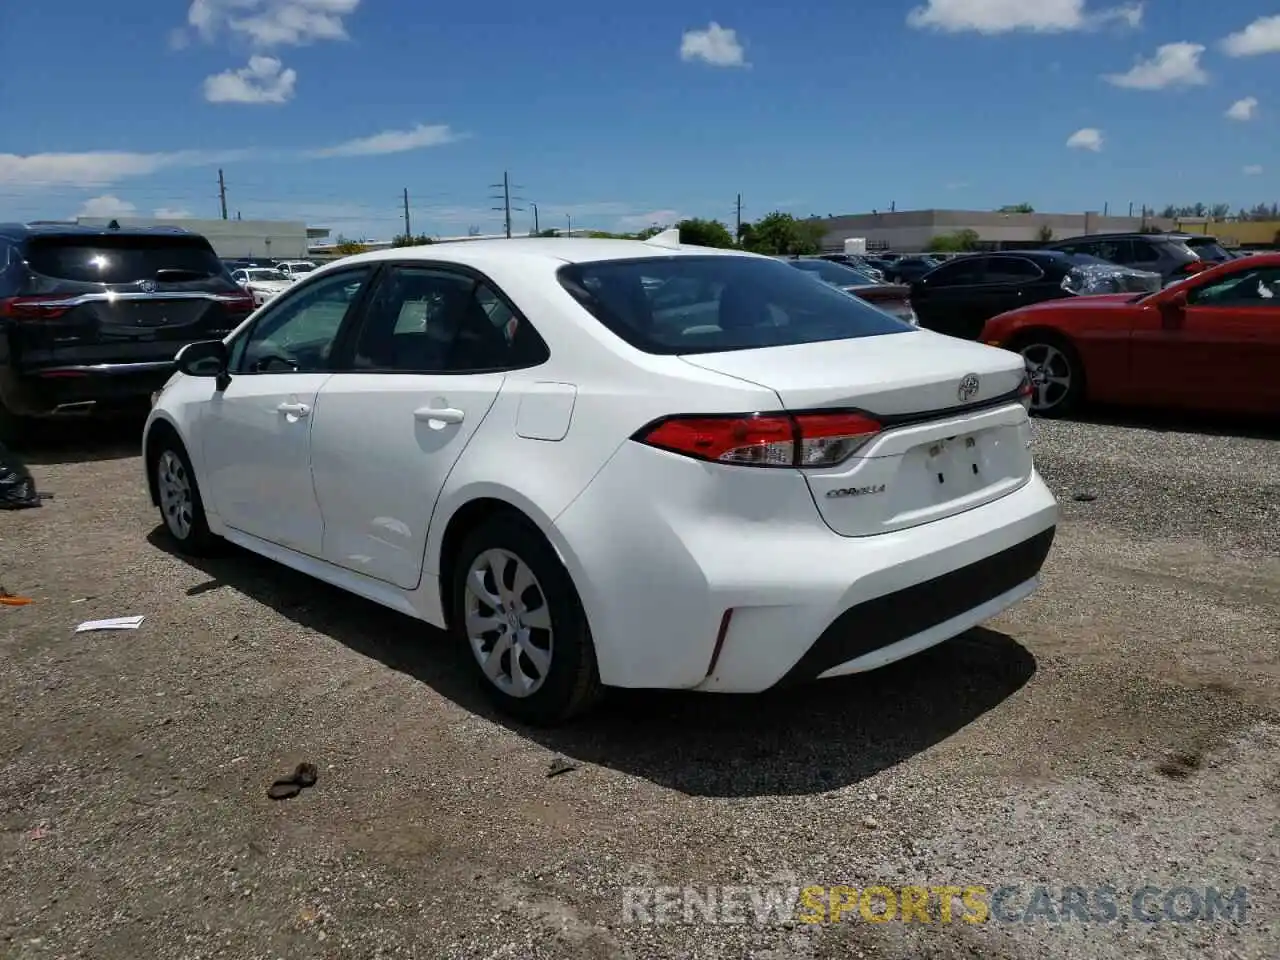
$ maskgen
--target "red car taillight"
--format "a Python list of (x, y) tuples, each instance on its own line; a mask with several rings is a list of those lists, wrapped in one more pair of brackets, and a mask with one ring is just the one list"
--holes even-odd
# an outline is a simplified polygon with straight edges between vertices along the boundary
[(1029, 377), (1024, 377), (1018, 388), (1018, 397), (1023, 406), (1029, 411), (1031, 407), (1034, 389), (1031, 381)]
[(229, 312), (234, 313), (248, 314), (253, 312), (257, 306), (254, 296), (246, 291), (216, 295), (216, 299), (224, 305)]
[(0, 317), (16, 320), (30, 320), (53, 319), (63, 316), (75, 306), (75, 302), (46, 296), (24, 296), (0, 299)]
[(879, 422), (860, 412), (719, 416), (693, 415), (668, 417), (637, 434), (633, 439), (651, 446), (703, 460), (739, 465), (770, 467), (822, 467), (840, 463), (875, 436), (882, 429)]

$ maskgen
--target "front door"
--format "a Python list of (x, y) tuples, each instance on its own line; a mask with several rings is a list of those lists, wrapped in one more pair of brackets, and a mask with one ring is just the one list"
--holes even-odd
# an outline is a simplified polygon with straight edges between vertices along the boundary
[(1187, 305), (1182, 311), (1151, 311), (1142, 327), (1134, 331), (1132, 345), (1133, 380), (1151, 401), (1195, 409), (1247, 412), (1280, 411), (1280, 383), (1275, 372), (1280, 366), (1280, 267), (1244, 267), (1212, 280), (1187, 286)]
[(323, 557), (329, 562), (410, 590), (420, 582), (428, 530), (435, 504), (454, 465), (475, 436), (501, 390), (508, 370), (531, 366), (545, 358), (545, 348), (535, 332), (490, 285), (447, 265), (403, 265), (384, 270), (342, 368), (322, 387), (312, 428), (311, 451), (316, 493), (324, 519)]
[(364, 267), (323, 276), (290, 292), (264, 311), (231, 346), (230, 383), (211, 399), (199, 424), (205, 474), (201, 481), (214, 508), (229, 528), (312, 556), (320, 556), (324, 529), (311, 477), (310, 436), (319, 390), (331, 375), (330, 357), (340, 329), (372, 268)]

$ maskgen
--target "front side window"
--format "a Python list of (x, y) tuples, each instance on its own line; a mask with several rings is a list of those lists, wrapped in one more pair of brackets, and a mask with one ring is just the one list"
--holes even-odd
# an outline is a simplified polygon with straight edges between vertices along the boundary
[(290, 291), (257, 319), (250, 330), (233, 344), (230, 363), (231, 372), (243, 374), (291, 372), (317, 372), (329, 369), (329, 359), (341, 325), (372, 271), (371, 266), (334, 273), (304, 284)]
[(390, 269), (373, 294), (353, 353), (352, 368), (362, 372), (457, 373), (515, 369), (534, 365), (547, 359), (546, 347), (536, 333), (491, 286), (465, 273), (426, 267), (397, 267)]
[(1200, 286), (1188, 292), (1187, 303), (1205, 306), (1248, 306), (1268, 308), (1280, 311), (1280, 268), (1271, 267), (1240, 271), (1227, 277)]
[(679, 256), (579, 263), (561, 267), (557, 274), (563, 287), (596, 319), (630, 345), (653, 354), (694, 354), (758, 348), (912, 332), (914, 328), (826, 284), (816, 282), (786, 262), (765, 258), (738, 256)]
[(967, 285), (981, 282), (984, 274), (985, 258), (971, 257), (943, 265), (931, 272), (927, 281), (929, 287), (943, 287)]

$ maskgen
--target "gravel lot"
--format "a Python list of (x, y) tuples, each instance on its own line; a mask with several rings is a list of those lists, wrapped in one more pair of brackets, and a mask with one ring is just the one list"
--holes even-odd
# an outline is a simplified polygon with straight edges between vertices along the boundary
[[(26, 453), (48, 501), (42, 509), (0, 515), (0, 584), (36, 602), (0, 611), (0, 862), (0, 956), (25, 958), (384, 957), (638, 958), (1277, 957), (1280, 929), (1280, 440), (1157, 424), (1037, 423), (1040, 467), (1063, 501), (1064, 520), (1038, 595), (986, 627), (886, 671), (760, 699), (629, 693), (574, 727), (550, 733), (511, 728), (476, 699), (455, 652), (418, 624), (247, 555), (194, 565), (168, 553), (145, 493), (132, 435), (69, 434)], [(869, 923), (852, 913), (842, 923), (629, 923), (623, 916), (624, 886), (789, 883), (804, 885), (1022, 885), (1021, 911), (1034, 887), (1118, 887), (1121, 917), (1128, 917), (1128, 893), (1143, 886), (1248, 889), (1249, 914), (1242, 920), (1086, 923), (1035, 917), (1025, 922)], [(270, 802), (264, 787), (303, 760), (318, 765), (319, 782), (294, 800)], [(137, 632), (73, 634), (80, 620), (139, 614), (148, 618)], [(555, 757), (578, 766), (549, 779)]]

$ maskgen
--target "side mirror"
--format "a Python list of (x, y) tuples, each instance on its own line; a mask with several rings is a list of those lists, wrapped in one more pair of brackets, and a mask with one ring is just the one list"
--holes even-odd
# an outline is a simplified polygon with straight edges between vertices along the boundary
[(228, 363), (228, 354), (226, 344), (219, 339), (188, 344), (179, 350), (175, 359), (178, 370), (185, 375), (195, 377), (214, 377), (221, 378), (225, 376)]

